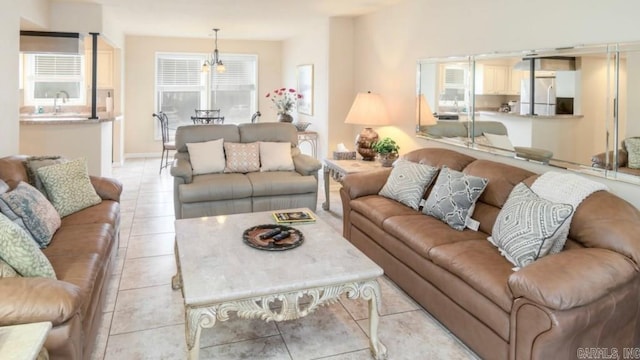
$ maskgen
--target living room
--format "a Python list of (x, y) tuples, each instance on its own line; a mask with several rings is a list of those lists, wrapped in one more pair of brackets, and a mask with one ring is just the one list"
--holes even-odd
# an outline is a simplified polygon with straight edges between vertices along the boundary
[[(402, 153), (425, 147), (453, 148), (441, 143), (415, 137), (415, 93), (416, 61), (421, 58), (567, 46), (610, 42), (637, 41), (638, 37), (635, 15), (640, 8), (638, 4), (622, 1), (585, 5), (577, 0), (560, 3), (546, 0), (535, 4), (513, 3), (487, 3), (480, 6), (470, 1), (394, 1), (377, 11), (355, 17), (328, 17), (299, 30), (295, 36), (280, 40), (235, 40), (230, 36), (220, 41), (221, 52), (242, 52), (261, 47), (259, 95), (279, 86), (296, 86), (296, 65), (314, 63), (314, 115), (299, 115), (312, 123), (311, 129), (319, 133), (319, 158), (329, 157), (339, 143), (350, 145), (361, 129), (343, 123), (356, 94), (370, 90), (382, 95), (394, 124), (376, 129), (382, 137), (391, 136), (401, 144)], [(142, 157), (159, 154), (160, 144), (154, 136), (154, 124), (151, 115), (154, 110), (153, 63), (149, 60), (155, 52), (176, 51), (209, 53), (212, 49), (212, 40), (207, 35), (214, 23), (209, 24), (199, 38), (190, 38), (124, 34), (113, 28), (106, 10), (103, 33), (122, 50), (123, 82), (119, 103), (126, 119), (124, 149), (125, 157), (137, 171), (157, 165), (157, 161), (147, 163)], [(17, 69), (20, 21), (25, 13), (47, 22), (48, 0), (5, 4), (0, 19), (0, 28), (5, 49), (0, 56), (0, 65), (7, 69)], [(1, 157), (19, 153), (18, 86), (18, 76), (10, 70), (0, 87), (0, 112), (4, 128), (0, 150)], [(635, 184), (594, 177), (636, 207), (640, 206), (640, 196)], [(541, 172), (549, 169), (541, 165), (500, 158), (471, 150), (461, 151), (479, 158), (487, 158)], [(275, 111), (259, 96), (263, 122), (275, 119)], [(165, 172), (153, 186), (161, 188), (171, 180)], [(149, 222), (138, 226), (162, 227), (167, 224)], [(148, 180), (141, 177), (131, 183)], [(536, 25), (540, 19), (544, 19), (541, 26)]]

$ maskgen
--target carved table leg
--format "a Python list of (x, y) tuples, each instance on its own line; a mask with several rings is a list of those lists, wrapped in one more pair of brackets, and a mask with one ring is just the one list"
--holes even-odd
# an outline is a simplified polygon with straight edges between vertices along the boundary
[(175, 290), (182, 288), (182, 284), (181, 273), (179, 257), (177, 244), (177, 240), (174, 244), (174, 253), (176, 264), (176, 274), (173, 276), (171, 281), (172, 289)]
[(377, 281), (370, 281), (363, 286), (361, 298), (368, 300), (369, 310), (370, 341), (370, 350), (373, 357), (377, 360), (382, 360), (387, 359), (387, 350), (384, 344), (379, 340), (377, 330), (378, 329), (379, 317), (378, 309), (381, 304), (381, 298), (379, 285)]
[(330, 182), (330, 172), (329, 167), (325, 164), (323, 168), (324, 192), (325, 190), (325, 201), (322, 205), (323, 210), (328, 211), (329, 211), (330, 207), (330, 188), (329, 190)]
[(188, 360), (199, 360), (200, 340), (201, 333), (203, 328), (212, 328), (216, 322), (216, 312), (215, 308), (186, 308), (185, 320), (186, 340), (188, 352)]

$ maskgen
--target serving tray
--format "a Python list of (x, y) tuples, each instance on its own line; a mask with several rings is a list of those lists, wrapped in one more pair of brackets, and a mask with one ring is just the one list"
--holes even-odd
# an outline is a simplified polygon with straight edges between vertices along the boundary
[[(251, 247), (262, 250), (271, 251), (282, 251), (292, 249), (301, 245), (304, 240), (303, 234), (298, 230), (292, 227), (279, 224), (264, 224), (251, 227), (247, 229), (243, 232), (243, 239), (244, 243)], [(280, 228), (281, 231), (287, 231), (290, 233), (289, 237), (279, 241), (275, 241), (273, 238), (261, 239), (260, 235), (276, 228)]]

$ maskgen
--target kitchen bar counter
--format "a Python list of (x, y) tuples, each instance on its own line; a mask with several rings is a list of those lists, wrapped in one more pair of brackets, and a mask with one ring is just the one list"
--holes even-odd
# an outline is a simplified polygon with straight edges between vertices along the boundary
[(110, 122), (115, 121), (116, 115), (104, 112), (101, 112), (97, 114), (99, 119), (90, 119), (90, 114), (86, 113), (72, 113), (44, 114), (20, 114), (20, 120), (21, 124), (32, 125), (70, 124), (92, 124), (104, 122)]
[(475, 113), (481, 115), (491, 116), (514, 117), (518, 118), (537, 119), (535, 118), (544, 119), (573, 119), (582, 118), (584, 115), (560, 115), (562, 114), (554, 115), (522, 115), (518, 113), (508, 113), (496, 111), (488, 111), (482, 110)]

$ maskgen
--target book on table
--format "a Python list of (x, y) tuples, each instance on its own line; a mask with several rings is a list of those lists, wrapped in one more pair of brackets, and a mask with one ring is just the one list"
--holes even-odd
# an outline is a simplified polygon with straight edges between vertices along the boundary
[(277, 223), (282, 224), (295, 224), (315, 222), (316, 219), (312, 213), (307, 211), (286, 211), (282, 212), (273, 212), (273, 216)]

